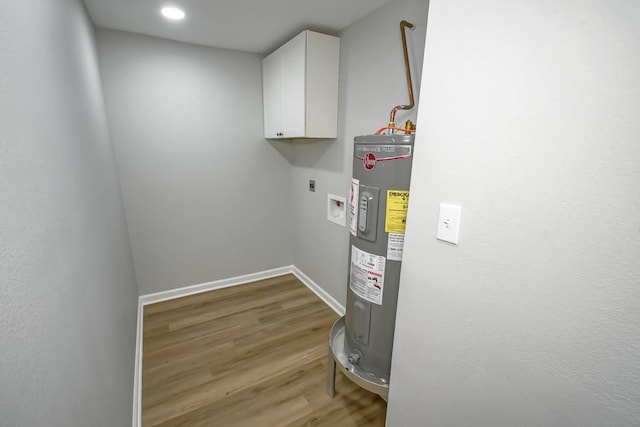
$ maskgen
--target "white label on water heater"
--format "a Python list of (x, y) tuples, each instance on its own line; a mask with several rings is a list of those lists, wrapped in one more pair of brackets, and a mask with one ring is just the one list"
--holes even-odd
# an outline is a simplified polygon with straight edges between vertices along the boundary
[(387, 255), (387, 259), (395, 261), (402, 261), (404, 241), (404, 234), (390, 233), (388, 234)]
[(363, 251), (352, 245), (351, 262), (350, 289), (358, 296), (368, 301), (378, 305), (382, 304), (384, 281), (384, 276), (386, 257), (380, 256)]
[(353, 236), (357, 236), (357, 217), (358, 209), (359, 187), (359, 180), (354, 178), (351, 182), (349, 194), (349, 209), (348, 213), (349, 217), (349, 225), (350, 231)]

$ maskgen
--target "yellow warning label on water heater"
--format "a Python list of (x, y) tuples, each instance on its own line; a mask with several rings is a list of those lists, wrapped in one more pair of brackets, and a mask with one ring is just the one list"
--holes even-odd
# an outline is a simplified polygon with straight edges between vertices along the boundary
[(404, 234), (405, 232), (407, 213), (409, 198), (409, 191), (405, 190), (388, 190), (387, 193), (386, 209), (385, 224), (385, 232), (390, 233)]

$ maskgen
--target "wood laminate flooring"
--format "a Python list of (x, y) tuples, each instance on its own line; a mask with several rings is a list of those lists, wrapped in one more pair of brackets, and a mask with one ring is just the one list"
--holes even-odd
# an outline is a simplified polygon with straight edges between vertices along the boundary
[(381, 398), (358, 387), (338, 372), (336, 380), (336, 396), (332, 400), (326, 395), (325, 385), (329, 330), (338, 316), (294, 276), (290, 274), (247, 284), (208, 292), (145, 306), (143, 329), (142, 402), (142, 422), (144, 427), (163, 426), (384, 426), (386, 403)]

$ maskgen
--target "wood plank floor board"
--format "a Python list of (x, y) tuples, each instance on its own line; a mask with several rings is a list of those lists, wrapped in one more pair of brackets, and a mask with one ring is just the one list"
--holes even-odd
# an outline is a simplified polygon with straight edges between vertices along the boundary
[[(182, 319), (182, 308), (187, 307), (197, 313), (203, 310), (207, 310), (208, 306), (212, 304), (217, 305), (226, 305), (229, 303), (235, 303), (239, 296), (242, 301), (248, 302), (276, 292), (287, 289), (297, 289), (295, 276), (286, 277), (282, 280), (282, 276), (239, 286), (234, 286), (217, 290), (187, 296), (145, 306), (145, 319), (153, 323), (157, 318), (161, 322)], [(239, 288), (245, 288), (240, 291)]]
[[(311, 362), (294, 372), (287, 372), (278, 377), (276, 381), (262, 382), (237, 393), (231, 394), (227, 399), (214, 401), (192, 413), (173, 420), (166, 425), (180, 425), (183, 420), (189, 422), (194, 418), (205, 419), (215, 413), (215, 421), (220, 425), (231, 425), (241, 423), (251, 426), (251, 418), (259, 414), (265, 414), (271, 411), (278, 412), (278, 407), (281, 403), (291, 399), (303, 399), (307, 402), (303, 395), (299, 394), (295, 384), (311, 381), (313, 374), (317, 374), (318, 364), (315, 362)], [(306, 402), (304, 410), (298, 413), (298, 417), (309, 412), (309, 406)], [(238, 413), (244, 413), (245, 417), (238, 417)]]
[(180, 426), (384, 426), (387, 405), (381, 398), (358, 387), (340, 373), (336, 380), (336, 397), (330, 400), (325, 391), (328, 332), (338, 316), (292, 274), (190, 296), (144, 306), (142, 385), (142, 426), (176, 427)]
[(196, 325), (186, 329), (178, 331), (172, 331), (168, 329), (163, 335), (155, 335), (145, 336), (145, 340), (149, 342), (148, 350), (146, 347), (144, 355), (150, 357), (157, 352), (163, 353), (167, 348), (171, 347), (190, 346), (203, 341), (212, 340), (220, 341), (255, 330), (260, 330), (262, 327), (254, 316), (242, 313), (236, 316), (229, 316), (202, 324)]

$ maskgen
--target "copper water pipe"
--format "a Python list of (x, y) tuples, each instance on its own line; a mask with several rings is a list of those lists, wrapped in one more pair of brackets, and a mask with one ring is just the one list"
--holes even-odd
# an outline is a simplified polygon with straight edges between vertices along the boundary
[(399, 105), (394, 107), (391, 111), (390, 116), (389, 127), (395, 127), (395, 115), (398, 110), (411, 110), (414, 106), (414, 98), (410, 68), (407, 45), (405, 28), (413, 29), (414, 25), (406, 20), (402, 20), (400, 24), (400, 28), (402, 39), (404, 59), (406, 74), (407, 83), (410, 103), (407, 105)]

